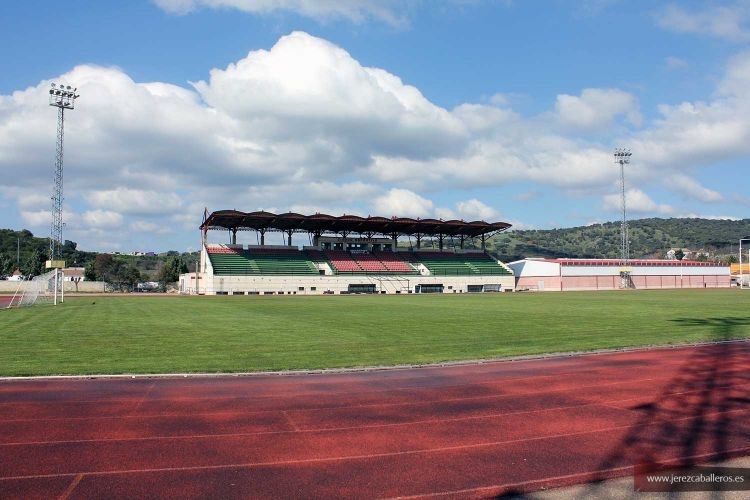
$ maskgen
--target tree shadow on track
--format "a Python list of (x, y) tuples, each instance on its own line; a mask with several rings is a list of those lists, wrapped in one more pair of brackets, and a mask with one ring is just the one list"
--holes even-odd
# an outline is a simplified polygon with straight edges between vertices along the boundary
[[(584, 492), (579, 492), (577, 498), (597, 499), (602, 498), (638, 498), (635, 492), (610, 491), (604, 481), (632, 473), (634, 466), (662, 464), (677, 468), (682, 468), (729, 459), (750, 454), (750, 419), (741, 411), (750, 408), (750, 340), (736, 340), (746, 335), (746, 327), (750, 326), (750, 317), (726, 317), (722, 318), (686, 318), (674, 320), (675, 326), (686, 329), (697, 328), (712, 331), (714, 343), (697, 347), (655, 399), (628, 408), (641, 414), (619, 443), (600, 464)], [(536, 494), (519, 491), (509, 491), (495, 498), (534, 499)]]
[[(629, 429), (621, 442), (600, 465), (592, 483), (600, 483), (626, 468), (632, 471), (634, 466), (655, 467), (665, 466), (681, 468), (725, 460), (748, 454), (750, 450), (750, 419), (741, 411), (750, 408), (750, 341), (736, 339), (744, 334), (744, 327), (750, 326), (750, 318), (740, 317), (720, 318), (687, 318), (675, 320), (675, 326), (688, 329), (693, 327), (712, 330), (715, 343), (698, 347), (685, 360), (677, 374), (654, 400), (630, 407), (641, 414), (634, 425)], [(610, 493), (593, 487), (587, 498), (599, 498)]]

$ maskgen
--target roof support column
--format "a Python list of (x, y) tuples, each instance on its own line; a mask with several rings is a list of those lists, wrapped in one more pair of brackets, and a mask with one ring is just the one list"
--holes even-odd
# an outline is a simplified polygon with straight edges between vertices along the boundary
[(292, 236), (293, 232), (292, 230), (288, 230), (287, 233), (288, 238), (287, 241), (287, 246), (292, 246)]
[(265, 245), (265, 229), (259, 229), (260, 237), (260, 245), (263, 246)]
[(342, 250), (347, 251), (348, 249), (348, 244), (347, 239), (349, 232), (347, 231), (341, 231), (340, 233), (342, 237)]
[(237, 233), (237, 228), (231, 228), (231, 243), (232, 245), (236, 245)]

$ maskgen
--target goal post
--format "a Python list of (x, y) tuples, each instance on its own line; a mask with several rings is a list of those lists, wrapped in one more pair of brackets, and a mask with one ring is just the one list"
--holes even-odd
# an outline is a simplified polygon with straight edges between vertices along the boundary
[(21, 281), (7, 308), (22, 307), (44, 304), (48, 304), (53, 302), (53, 298), (58, 287), (62, 286), (62, 277), (59, 269), (54, 269), (41, 275), (35, 277), (30, 281)]

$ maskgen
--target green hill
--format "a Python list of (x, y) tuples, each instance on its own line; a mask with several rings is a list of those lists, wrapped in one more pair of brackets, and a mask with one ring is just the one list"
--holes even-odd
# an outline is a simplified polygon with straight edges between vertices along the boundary
[[(629, 221), (630, 258), (664, 258), (670, 249), (682, 249), (690, 259), (722, 261), (737, 257), (739, 239), (750, 236), (750, 219), (736, 220), (723, 220), (692, 218), (674, 218), (670, 219), (651, 218)], [(600, 224), (565, 229), (508, 231), (492, 237), (490, 250), (497, 254), (500, 259), (507, 262), (529, 257), (572, 258), (619, 258), (621, 254), (621, 222), (609, 222)]]

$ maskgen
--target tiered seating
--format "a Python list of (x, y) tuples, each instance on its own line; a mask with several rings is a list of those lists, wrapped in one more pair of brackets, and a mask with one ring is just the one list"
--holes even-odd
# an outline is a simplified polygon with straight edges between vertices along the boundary
[(429, 270), (432, 275), (443, 275), (447, 276), (456, 275), (468, 275), (479, 274), (473, 272), (469, 267), (464, 264), (462, 258), (453, 253), (433, 252), (424, 252), (420, 251), (413, 254), (413, 259), (417, 262), (424, 264)]
[(467, 265), (473, 269), (476, 269), (481, 275), (511, 275), (512, 273), (508, 269), (501, 265), (494, 259), (485, 253), (468, 253), (464, 255)]
[(404, 274), (412, 274), (416, 272), (414, 268), (404, 261), (398, 253), (390, 252), (373, 252), (374, 257), (378, 259), (389, 272)]
[(480, 252), (466, 253), (440, 252), (435, 251), (356, 253), (340, 250), (329, 250), (325, 251), (311, 250), (301, 251), (296, 248), (283, 248), (251, 247), (244, 251), (240, 248), (222, 245), (207, 245), (206, 249), (216, 275), (318, 275), (320, 271), (314, 262), (327, 262), (336, 273), (375, 274), (414, 274), (419, 272), (403, 258), (408, 255), (412, 264), (424, 264), (434, 276), (445, 276), (512, 275), (510, 271), (488, 255)]
[(223, 245), (219, 244), (210, 244), (206, 246), (207, 250), (211, 254), (233, 254), (241, 251), (241, 250)]
[(327, 250), (325, 254), (328, 260), (337, 272), (362, 272), (363, 270), (347, 251), (339, 250)]
[(324, 253), (320, 250), (314, 249), (306, 249), (304, 253), (305, 253), (310, 260), (317, 263), (328, 263), (328, 259)]
[(216, 275), (243, 275), (258, 274), (259, 272), (257, 265), (249, 261), (241, 250), (220, 245), (211, 245), (206, 247), (208, 255)]
[(256, 247), (247, 251), (221, 245), (207, 245), (206, 249), (216, 275), (252, 275), (261, 274), (308, 275), (319, 274), (316, 266), (301, 252), (297, 249), (279, 249)]
[(395, 253), (391, 252), (379, 252), (375, 253), (365, 252), (360, 252), (350, 253), (349, 251), (335, 250), (328, 250), (321, 254), (337, 273), (384, 274), (416, 274), (417, 270), (411, 266)]
[(287, 275), (303, 275), (318, 274), (317, 268), (302, 252), (295, 248), (283, 249), (275, 248), (251, 247), (245, 254), (247, 258), (257, 266), (260, 274)]
[(448, 276), (455, 275), (507, 275), (512, 274), (488, 255), (484, 253), (458, 253), (444, 252), (420, 251), (412, 254), (412, 259), (416, 262), (422, 263), (430, 270), (431, 274), (436, 275)]
[(357, 253), (352, 255), (353, 258), (357, 263), (365, 272), (372, 273), (381, 273), (389, 270), (384, 266), (384, 264), (373, 255), (369, 253)]

